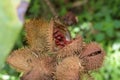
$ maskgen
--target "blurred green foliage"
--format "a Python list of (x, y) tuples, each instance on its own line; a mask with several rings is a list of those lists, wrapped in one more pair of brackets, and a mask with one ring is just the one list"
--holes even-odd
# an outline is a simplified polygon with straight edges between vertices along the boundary
[[(4, 2), (0, 2), (0, 21), (1, 19), (0, 24), (0, 70), (2, 66), (3, 68), (3, 64), (5, 61), (6, 57), (11, 50), (12, 48), (13, 47), (18, 35), (20, 32), (22, 28), (22, 23), (18, 18), (16, 11), (17, 4), (19, 3), (19, 0), (17, 2), (13, 0), (11, 1), (9, 1), (5, 0)], [(8, 7), (9, 6), (11, 7)]]
[[(68, 11), (71, 11), (75, 13), (78, 17), (79, 22), (77, 23), (79, 24), (69, 27), (69, 29), (72, 35), (72, 37), (75, 37), (76, 34), (79, 34), (83, 36), (85, 42), (95, 41), (98, 42), (102, 46), (106, 53), (106, 58), (105, 60), (102, 68), (96, 72), (92, 73), (93, 77), (94, 75), (95, 80), (119, 80), (120, 78), (120, 56), (120, 10), (120, 0), (108, 0), (110, 1), (104, 0), (86, 0), (87, 1), (86, 3), (74, 7), (73, 4), (76, 2), (81, 2), (86, 1), (84, 0), (50, 0), (55, 7), (55, 9), (58, 13), (58, 15), (66, 15), (64, 14)], [(26, 18), (31, 18), (38, 17), (36, 18), (43, 17), (48, 18), (52, 17), (53, 14), (50, 12), (50, 8), (49, 7), (44, 1), (45, 0), (32, 0), (29, 8), (26, 14)], [(18, 77), (19, 73), (17, 73), (13, 70), (10, 69), (8, 65), (6, 65), (0, 73), (0, 80), (4, 77), (6, 76), (10, 78), (4, 80), (18, 80)], [(23, 45), (25, 45), (24, 35), (24, 31), (22, 31), (20, 36), (17, 41), (15, 46), (14, 49), (21, 47)]]

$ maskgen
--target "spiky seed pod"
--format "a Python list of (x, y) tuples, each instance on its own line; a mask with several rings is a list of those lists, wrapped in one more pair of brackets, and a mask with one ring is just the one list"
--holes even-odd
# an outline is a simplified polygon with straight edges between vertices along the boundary
[(74, 40), (69, 44), (67, 45), (56, 53), (59, 53), (57, 55), (58, 59), (61, 58), (67, 57), (68, 56), (79, 55), (81, 53), (83, 46), (82, 36), (81, 38), (80, 36)]
[(53, 80), (54, 64), (51, 58), (47, 57), (42, 57), (44, 58), (40, 58), (39, 57), (40, 61), (37, 60), (37, 61), (33, 68), (31, 68), (33, 69), (29, 71), (24, 73), (24, 74), (21, 78), (21, 80)]
[(56, 76), (57, 80), (79, 80), (80, 72), (81, 71), (83, 71), (83, 66), (82, 68), (81, 63), (78, 57), (74, 56), (70, 56), (72, 57), (68, 57), (64, 59), (59, 63), (58, 64), (56, 67)]
[(67, 26), (62, 23), (61, 22), (57, 17), (56, 17), (52, 19), (54, 23), (54, 24), (53, 28), (54, 26), (53, 35), (55, 42), (56, 46), (55, 47), (55, 51), (61, 49), (62, 48), (67, 44), (68, 44), (71, 39), (71, 36), (69, 31), (67, 27)]
[[(23, 77), (22, 75), (21, 80), (64, 80), (78, 80), (83, 78), (81, 76), (85, 74), (85, 69), (88, 73), (89, 70), (93, 70), (98, 68), (101, 67), (102, 64), (104, 59), (104, 52), (97, 43), (93, 43), (95, 42), (85, 45), (87, 44), (83, 42), (81, 37), (77, 37), (74, 39), (67, 42), (67, 37), (66, 39), (67, 34), (66, 33), (67, 31), (65, 26), (54, 20), (49, 21), (51, 22), (47, 22), (44, 20), (39, 20), (33, 19), (35, 20), (30, 20), (30, 22), (26, 23), (25, 27), (27, 34), (26, 36), (28, 41), (29, 47), (29, 48), (26, 47), (13, 52), (11, 54), (7, 59), (7, 62), (14, 67), (19, 70), (23, 72)], [(55, 50), (56, 46), (54, 44), (59, 44), (58, 43), (61, 45), (65, 45), (63, 47)], [(59, 40), (61, 36), (62, 40), (63, 41), (60, 40), (56, 43), (55, 40)], [(59, 34), (56, 34), (56, 28), (57, 28), (60, 35)], [(68, 37), (70, 35), (69, 33)], [(53, 77), (55, 76), (56, 78)], [(55, 35), (54, 33), (55, 31)]]
[(35, 52), (34, 51), (27, 48), (23, 48), (25, 49), (20, 49), (16, 51), (15, 51), (8, 57), (7, 62), (17, 69), (23, 72), (24, 72), (24, 74), (22, 78), (20, 79), (23, 80), (48, 80), (52, 79), (53, 73), (51, 72), (54, 72), (54, 64), (55, 64), (53, 59), (51, 59), (53, 58), (42, 54), (41, 55), (37, 55), (40, 54)]
[(26, 23), (25, 27), (27, 34), (26, 36), (28, 41), (29, 47), (30, 48), (25, 47), (27, 48), (20, 49), (11, 53), (11, 55), (7, 58), (7, 62), (17, 69), (22, 71), (23, 73), (24, 71), (24, 74), (21, 79), (22, 80), (49, 80), (53, 79), (54, 66), (55, 62), (53, 57), (48, 54), (54, 53), (52, 52), (53, 50), (53, 22), (52, 20), (49, 24), (47, 21), (43, 20), (38, 20), (34, 19), (36, 20), (31, 20), (30, 22)]
[[(21, 77), (20, 80), (53, 80), (53, 75), (52, 74), (50, 75), (42, 73), (44, 71), (40, 70), (36, 69), (38, 68), (34, 68), (32, 71), (28, 72)], [(40, 71), (41, 71), (41, 72), (40, 73)], [(31, 75), (31, 73), (32, 73), (32, 74)]]
[(57, 28), (63, 33), (67, 40), (71, 40), (71, 35), (68, 29), (68, 26), (66, 25), (62, 22), (61, 22), (60, 18), (56, 17), (54, 19), (53, 17), (54, 24), (54, 28)]
[(86, 70), (92, 70), (97, 69), (101, 67), (104, 59), (105, 53), (97, 43), (93, 42), (92, 42), (88, 44), (85, 48), (81, 54), (81, 59), (85, 60), (84, 61), (84, 66)]
[[(39, 20), (34, 19), (32, 20), (31, 20), (25, 24), (26, 36), (26, 37), (28, 41), (29, 46), (33, 48), (39, 48), (45, 51), (48, 50), (52, 51), (53, 49), (53, 21), (51, 20), (52, 21), (48, 23), (48, 22), (42, 19), (37, 19)], [(47, 50), (44, 50), (45, 49)]]
[[(24, 71), (25, 72), (31, 70), (31, 69), (33, 65), (31, 64), (35, 62), (34, 61), (33, 58), (34, 60), (35, 56), (31, 56), (33, 55), (31, 51), (31, 50), (26, 47), (27, 48), (21, 48), (23, 49), (16, 50), (13, 52), (11, 54), (7, 59), (7, 62), (14, 67), (19, 71)], [(30, 55), (30, 54), (31, 54), (32, 55)]]

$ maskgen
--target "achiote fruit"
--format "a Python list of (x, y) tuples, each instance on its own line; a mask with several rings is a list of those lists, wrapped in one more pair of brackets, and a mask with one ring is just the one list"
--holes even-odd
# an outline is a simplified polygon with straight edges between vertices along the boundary
[[(74, 39), (72, 39), (68, 30), (66, 26), (58, 20), (56, 19), (51, 19), (49, 22), (41, 19), (34, 19), (32, 20), (31, 20), (25, 24), (26, 36), (27, 41), (29, 45), (21, 49), (19, 49), (15, 51), (13, 51), (7, 59), (7, 62), (12, 66), (23, 73), (22, 77), (19, 79), (24, 80), (82, 80), (82, 77), (87, 74), (88, 74), (88, 72), (99, 68), (101, 67), (103, 62), (105, 53), (104, 52), (97, 43), (93, 42), (92, 42), (88, 44), (84, 42), (81, 36), (79, 36)], [(89, 78), (87, 79), (92, 79), (90, 78)]]

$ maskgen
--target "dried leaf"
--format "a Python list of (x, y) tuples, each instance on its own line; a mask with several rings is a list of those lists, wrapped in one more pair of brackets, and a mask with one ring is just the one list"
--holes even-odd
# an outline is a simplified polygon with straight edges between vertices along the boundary
[(73, 12), (69, 11), (70, 12), (67, 12), (65, 16), (62, 17), (63, 23), (69, 26), (77, 23), (78, 22), (78, 18), (77, 17)]

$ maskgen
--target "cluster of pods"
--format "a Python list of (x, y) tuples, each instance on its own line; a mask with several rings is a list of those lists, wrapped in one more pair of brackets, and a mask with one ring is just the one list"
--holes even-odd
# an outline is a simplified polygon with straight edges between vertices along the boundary
[[(86, 43), (84, 42), (81, 36), (77, 36), (76, 38), (72, 39), (66, 25), (65, 25), (60, 21), (56, 19), (51, 19), (49, 22), (41, 19), (35, 19), (31, 20), (25, 24), (26, 36), (27, 41), (28, 45), (21, 49), (16, 50), (14, 51), (8, 56), (7, 61), (10, 65), (17, 69), (18, 71), (23, 72), (23, 74), (20, 79), (23, 80), (82, 80), (84, 76), (90, 74), (88, 73), (99, 68), (102, 66), (104, 59), (105, 53), (98, 43), (94, 42)], [(88, 77), (88, 80), (90, 80), (93, 78)]]

